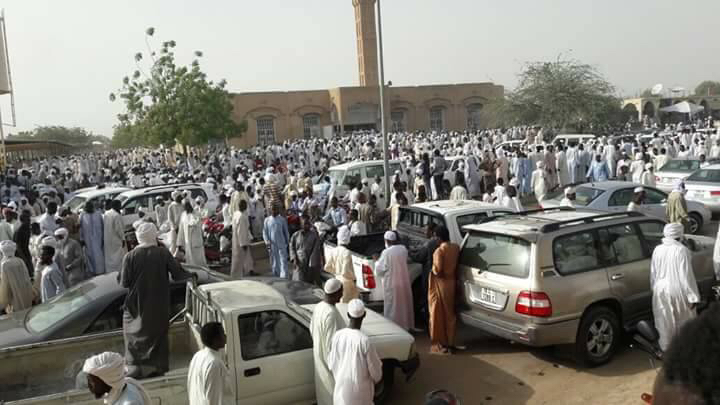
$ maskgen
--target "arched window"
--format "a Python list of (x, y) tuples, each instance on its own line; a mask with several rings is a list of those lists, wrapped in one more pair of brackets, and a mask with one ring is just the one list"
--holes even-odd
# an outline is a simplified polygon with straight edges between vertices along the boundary
[(270, 116), (264, 116), (256, 119), (258, 140), (258, 145), (270, 145), (275, 143), (274, 117)]
[(481, 113), (483, 105), (478, 103), (474, 103), (467, 106), (467, 128), (471, 130), (476, 130), (480, 128), (481, 122)]
[(430, 130), (439, 131), (444, 130), (444, 107), (440, 106), (435, 106), (430, 109)]
[(320, 123), (320, 118), (319, 114), (314, 113), (310, 113), (303, 116), (303, 120), (304, 138), (312, 138), (321, 136)]
[(391, 111), (391, 115), (392, 131), (395, 132), (405, 132), (406, 128), (406, 118), (404, 110), (395, 110)]

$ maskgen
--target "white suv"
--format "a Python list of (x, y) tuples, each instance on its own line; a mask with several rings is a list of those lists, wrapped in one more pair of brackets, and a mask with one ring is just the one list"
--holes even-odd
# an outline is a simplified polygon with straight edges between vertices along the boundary
[(218, 197), (213, 190), (212, 185), (208, 184), (190, 183), (187, 184), (175, 184), (145, 187), (124, 192), (118, 195), (115, 199), (120, 200), (122, 204), (121, 211), (123, 218), (123, 222), (126, 227), (131, 227), (133, 223), (139, 219), (139, 210), (145, 212), (147, 217), (155, 219), (155, 198), (161, 195), (166, 202), (166, 207), (171, 201), (171, 193), (176, 190), (181, 192), (188, 191), (192, 200), (199, 196), (203, 197), (206, 202), (206, 206), (210, 212), (214, 212), (218, 204)]

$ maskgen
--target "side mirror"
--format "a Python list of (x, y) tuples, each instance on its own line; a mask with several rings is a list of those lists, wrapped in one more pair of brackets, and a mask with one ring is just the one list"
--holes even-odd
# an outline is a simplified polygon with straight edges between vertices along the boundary
[(641, 320), (637, 325), (637, 330), (639, 334), (649, 342), (654, 343), (659, 340), (659, 335), (656, 329), (646, 320)]

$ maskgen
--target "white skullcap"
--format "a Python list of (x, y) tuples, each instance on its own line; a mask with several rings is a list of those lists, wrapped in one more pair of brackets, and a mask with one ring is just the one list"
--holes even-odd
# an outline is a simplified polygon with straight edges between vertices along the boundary
[(16, 248), (16, 244), (12, 241), (8, 240), (3, 240), (5, 241), (0, 242), (0, 252), (6, 257), (11, 257), (15, 255)]
[(364, 316), (366, 312), (364, 303), (359, 299), (352, 299), (348, 304), (348, 315), (353, 318), (360, 318)]
[(350, 242), (351, 236), (351, 232), (348, 226), (347, 225), (343, 225), (338, 229), (337, 236), (338, 245), (348, 245)]
[(652, 163), (647, 163), (645, 166), (645, 168), (649, 170), (650, 168), (651, 170), (653, 166)]
[(634, 189), (634, 193), (640, 193), (645, 191), (644, 187), (639, 186)]
[(684, 233), (684, 227), (682, 224), (674, 223), (669, 223), (671, 224), (666, 224), (663, 230), (663, 235), (667, 238), (673, 239), (677, 239), (682, 237)]
[(67, 237), (69, 233), (67, 229), (63, 227), (59, 228), (54, 232), (55, 237), (56, 236), (60, 236)]
[(52, 248), (56, 249), (57, 247), (57, 243), (56, 239), (52, 236), (45, 236), (41, 241), (41, 247), (46, 246), (52, 247)]
[(393, 231), (386, 231), (384, 234), (384, 239), (390, 241), (395, 241), (397, 240), (397, 236), (395, 232)]
[(573, 187), (567, 187), (566, 189), (565, 187), (564, 193), (565, 195), (574, 194), (576, 193), (576, 189)]
[(121, 388), (125, 383), (125, 360), (120, 354), (113, 352), (105, 352), (98, 355), (92, 356), (85, 361), (82, 370), (84, 372), (93, 375), (99, 378), (108, 385), (113, 388)]
[(681, 179), (675, 179), (673, 183), (673, 191), (677, 191), (681, 192), (685, 189), (685, 185), (683, 180)]
[(148, 222), (144, 222), (137, 227), (136, 232), (136, 237), (140, 245), (145, 246), (153, 246), (157, 244), (157, 239), (158, 231), (156, 225), (152, 223)]
[(335, 278), (330, 278), (332, 279), (327, 280), (324, 285), (324, 292), (327, 294), (333, 294), (340, 290), (342, 287), (342, 282)]

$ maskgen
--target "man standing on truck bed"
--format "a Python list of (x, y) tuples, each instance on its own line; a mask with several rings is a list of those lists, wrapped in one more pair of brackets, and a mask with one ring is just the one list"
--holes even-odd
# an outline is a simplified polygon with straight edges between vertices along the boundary
[(125, 256), (119, 279), (121, 285), (129, 290), (124, 303), (123, 320), (123, 328), (128, 366), (128, 375), (135, 378), (144, 378), (162, 375), (169, 370), (169, 349), (168, 334), (170, 314), (170, 291), (168, 272), (172, 275), (173, 280), (178, 281), (189, 278), (193, 275), (184, 270), (165, 246), (158, 246), (157, 238), (158, 232), (157, 227), (152, 223), (142, 223), (135, 232), (139, 245)]
[(377, 274), (383, 278), (384, 294), (384, 316), (397, 324), (406, 330), (414, 329), (414, 314), (412, 294), (408, 269), (408, 253), (406, 248), (397, 242), (397, 233), (394, 231), (387, 231), (384, 235), (386, 248), (381, 254), (376, 263), (376, 268)]

